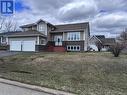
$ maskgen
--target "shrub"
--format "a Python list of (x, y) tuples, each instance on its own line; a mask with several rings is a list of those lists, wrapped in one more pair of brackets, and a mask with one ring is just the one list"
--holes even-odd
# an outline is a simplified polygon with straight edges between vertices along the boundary
[(117, 43), (113, 44), (115, 45), (110, 46), (110, 51), (113, 53), (114, 57), (119, 57), (119, 56), (121, 52), (124, 47), (123, 44)]

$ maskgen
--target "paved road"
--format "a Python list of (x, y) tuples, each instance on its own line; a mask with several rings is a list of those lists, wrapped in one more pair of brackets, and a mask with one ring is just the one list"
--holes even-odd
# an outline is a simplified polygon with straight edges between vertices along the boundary
[(45, 92), (40, 92), (32, 90), (25, 88), (23, 88), (15, 86), (2, 83), (0, 83), (0, 95), (50, 95), (52, 94), (43, 93)]
[(20, 53), (18, 52), (14, 52), (4, 51), (0, 51), (0, 57), (2, 57), (14, 55)]

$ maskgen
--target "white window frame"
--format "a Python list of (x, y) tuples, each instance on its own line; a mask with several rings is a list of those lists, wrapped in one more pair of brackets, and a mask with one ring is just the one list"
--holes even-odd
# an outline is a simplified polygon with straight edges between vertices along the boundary
[[(61, 35), (55, 35), (54, 37), (55, 45), (58, 46), (62, 46), (63, 40), (63, 36)], [(60, 42), (58, 42), (58, 37), (60, 40)]]
[(38, 27), (39, 32), (40, 31), (44, 31), (42, 24), (39, 24)]
[(43, 32), (47, 31), (46, 30), (46, 28), (45, 24), (41, 23), (39, 23), (37, 27), (38, 27), (38, 31)]
[(70, 41), (80, 41), (81, 37), (80, 36), (80, 32), (71, 32), (67, 33), (67, 40)]
[[(68, 45), (67, 47), (67, 51), (80, 51), (81, 50), (80, 45)], [(72, 50), (72, 48), (73, 48), (73, 49)], [(77, 49), (74, 49), (75, 48)], [(78, 50), (78, 48), (79, 48), (79, 49)]]

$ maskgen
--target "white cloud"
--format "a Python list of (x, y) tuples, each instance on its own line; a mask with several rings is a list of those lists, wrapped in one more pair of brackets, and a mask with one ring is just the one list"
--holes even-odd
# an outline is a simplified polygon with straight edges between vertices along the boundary
[(115, 13), (107, 14), (103, 14), (99, 16), (95, 16), (97, 17), (93, 20), (96, 25), (100, 28), (109, 28), (122, 27), (126, 27), (127, 25), (127, 13), (125, 12), (117, 12)]
[(127, 7), (127, 1), (125, 0), (95, 0), (97, 5), (99, 9), (112, 12), (115, 11), (127, 11), (126, 5)]
[(91, 33), (94, 34), (99, 34), (101, 33), (114, 35), (120, 33), (123, 29), (123, 28), (127, 26), (127, 1), (125, 0), (85, 0), (20, 0), (18, 1), (22, 1), (25, 6), (29, 7), (29, 9), (24, 10), (19, 13), (17, 11), (14, 16), (15, 20), (18, 21), (19, 25), (36, 22), (39, 19), (43, 19), (54, 24), (64, 23), (78, 22), (84, 22), (90, 20), (91, 26)]
[(106, 35), (108, 32), (108, 36), (110, 33), (111, 37), (112, 35), (116, 36), (121, 33), (124, 29), (125, 28), (127, 27), (127, 15), (126, 17), (127, 13), (125, 12), (116, 12), (112, 13), (101, 13), (95, 17), (92, 21), (92, 32), (96, 33), (97, 32), (98, 33), (99, 32), (103, 34), (105, 33)]
[(125, 28), (127, 25), (127, 13), (125, 12), (115, 12), (117, 13), (106, 14), (102, 14), (98, 16), (98, 15), (93, 19), (93, 23), (94, 27), (96, 27), (101, 29), (105, 28), (103, 29), (109, 29), (107, 30), (113, 29), (117, 29), (117, 30)]
[(97, 7), (94, 1), (92, 0), (87, 1), (89, 0), (75, 0), (75, 2), (73, 2), (69, 3), (62, 7), (60, 9), (58, 13), (58, 18), (63, 21), (73, 21), (76, 20), (74, 21), (79, 20), (84, 20), (90, 17), (93, 17), (97, 12)]

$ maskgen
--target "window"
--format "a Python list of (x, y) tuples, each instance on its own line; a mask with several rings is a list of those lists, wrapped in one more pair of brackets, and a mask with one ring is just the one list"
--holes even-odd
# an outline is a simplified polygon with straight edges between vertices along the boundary
[(2, 37), (2, 42), (6, 42), (6, 37)]
[(45, 31), (45, 26), (46, 28), (45, 24), (38, 24), (38, 31)]
[(67, 50), (70, 50), (70, 46), (69, 47), (68, 45)]
[(54, 36), (55, 45), (58, 46), (62, 46), (62, 42), (63, 38), (61, 35), (58, 35)]
[(40, 43), (43, 45), (47, 44), (46, 43), (46, 42), (43, 38)]
[(67, 34), (67, 40), (72, 41), (79, 41), (80, 39), (80, 32), (71, 32)]
[(67, 46), (67, 51), (80, 51), (80, 46), (74, 45), (71, 45)]

